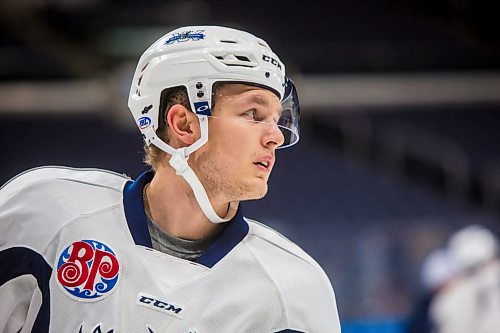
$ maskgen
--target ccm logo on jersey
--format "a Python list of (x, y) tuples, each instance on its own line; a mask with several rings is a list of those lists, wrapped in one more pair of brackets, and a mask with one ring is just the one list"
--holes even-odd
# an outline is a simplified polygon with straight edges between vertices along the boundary
[(137, 296), (137, 304), (142, 306), (162, 312), (176, 317), (182, 319), (182, 315), (183, 307), (173, 303), (169, 301), (164, 301), (160, 300), (153, 296), (147, 294), (139, 293)]
[(78, 300), (93, 301), (100, 299), (101, 297), (109, 295), (118, 282), (120, 265), (113, 250), (105, 244), (95, 240), (81, 240), (73, 243), (64, 249), (60, 255), (57, 264), (57, 280), (59, 285), (69, 296)]

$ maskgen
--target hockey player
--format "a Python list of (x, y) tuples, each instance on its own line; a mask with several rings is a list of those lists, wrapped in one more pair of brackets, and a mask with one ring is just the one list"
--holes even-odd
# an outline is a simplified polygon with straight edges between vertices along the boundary
[(448, 242), (448, 252), (456, 271), (452, 281), (439, 291), (432, 301), (430, 307), (430, 315), (436, 327), (435, 333), (494, 333), (499, 332), (500, 324), (500, 261), (498, 257), (498, 241), (495, 235), (489, 230), (479, 225), (470, 225), (459, 230), (452, 234)]
[(177, 29), (160, 38), (141, 56), (134, 75), (128, 103), (135, 121), (145, 140), (146, 160), (153, 168), (133, 181), (124, 176), (103, 170), (54, 167), (31, 170), (11, 180), (0, 191), (0, 332), (164, 332), (187, 333), (283, 332), (338, 333), (340, 329), (334, 293), (329, 280), (319, 265), (297, 246), (268, 227), (244, 217), (238, 202), (263, 197), (267, 190), (267, 182), (275, 161), (275, 150), (292, 145), (298, 141), (299, 104), (293, 83), (285, 77), (285, 67), (265, 41), (245, 32), (224, 27), (198, 26)]

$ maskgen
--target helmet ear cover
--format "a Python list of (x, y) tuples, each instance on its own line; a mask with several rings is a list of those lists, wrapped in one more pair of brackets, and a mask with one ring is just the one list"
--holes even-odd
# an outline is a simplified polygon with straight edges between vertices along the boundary
[[(193, 112), (187, 88), (182, 85), (166, 88), (161, 91), (160, 98), (158, 113), (158, 126), (157, 131), (161, 131), (167, 126), (166, 117), (170, 108), (175, 104), (180, 104), (187, 108), (189, 111)], [(228, 82), (215, 82), (212, 88), (211, 109), (213, 109), (215, 105), (216, 100), (215, 99), (216, 94), (220, 89), (223, 84), (230, 83)], [(178, 96), (183, 96), (177, 98), (183, 100), (173, 101), (173, 98)]]

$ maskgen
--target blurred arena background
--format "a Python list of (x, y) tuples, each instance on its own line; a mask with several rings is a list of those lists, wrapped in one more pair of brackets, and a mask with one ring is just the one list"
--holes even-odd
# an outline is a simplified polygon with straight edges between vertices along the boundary
[(322, 264), (334, 284), (344, 333), (403, 333), (406, 319), (421, 290), (419, 271), (423, 259), (430, 251), (443, 244), (450, 233), (468, 224), (482, 224), (498, 235), (500, 230), (500, 36), (499, 3), (465, 0), (312, 1), (294, 4), (288, 0), (235, 2), (199, 0), (172, 1), (52, 0), (0, 1), (0, 183), (29, 168), (47, 164), (111, 169), (135, 177), (146, 168), (142, 160), (142, 142), (126, 106), (129, 85), (139, 54), (157, 38), (177, 26), (192, 24), (226, 25), (247, 30), (265, 39), (281, 58), (299, 88), (303, 114), (301, 142), (292, 149), (279, 152), (277, 165), (271, 178), (269, 195), (263, 200), (245, 204), (246, 215), (264, 221), (297, 242)]

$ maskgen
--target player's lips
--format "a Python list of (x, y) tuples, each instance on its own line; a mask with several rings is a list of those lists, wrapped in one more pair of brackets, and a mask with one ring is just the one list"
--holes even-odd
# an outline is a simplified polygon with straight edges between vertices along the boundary
[(272, 169), (274, 162), (274, 157), (270, 155), (266, 155), (261, 158), (253, 163), (255, 165), (259, 167), (259, 169), (263, 169), (267, 171), (269, 171)]

